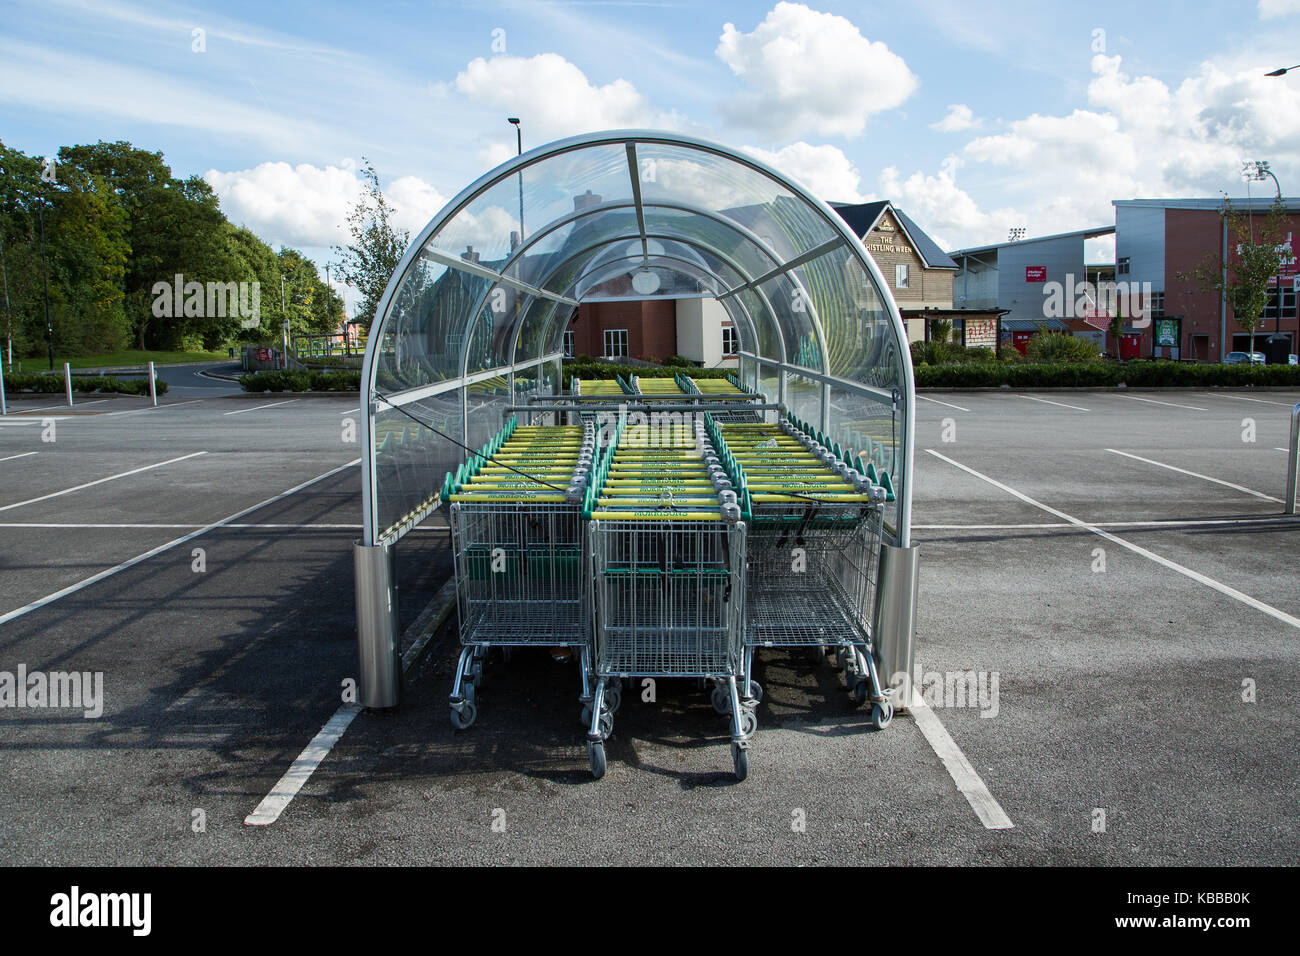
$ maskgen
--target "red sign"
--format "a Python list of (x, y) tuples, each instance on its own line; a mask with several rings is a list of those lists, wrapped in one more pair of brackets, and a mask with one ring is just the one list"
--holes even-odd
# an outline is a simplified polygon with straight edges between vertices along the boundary
[(264, 348), (258, 348), (256, 354), (257, 361), (269, 361), (271, 357), (270, 354), (270, 349)]
[(1046, 267), (1042, 266), (1025, 266), (1025, 281), (1028, 283), (1046, 283)]

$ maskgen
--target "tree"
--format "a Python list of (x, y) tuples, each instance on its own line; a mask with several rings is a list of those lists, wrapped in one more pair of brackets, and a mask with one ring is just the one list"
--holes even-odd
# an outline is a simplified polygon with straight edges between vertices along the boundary
[(385, 198), (380, 187), (377, 175), (371, 163), (363, 158), (362, 178), (365, 183), (365, 192), (352, 209), (347, 220), (352, 242), (345, 247), (335, 246), (334, 251), (339, 257), (337, 268), (341, 280), (362, 295), (356, 316), (368, 323), (372, 321), (387, 285), (409, 243), (409, 233), (394, 227), (391, 222), (395, 211)]
[(1223, 258), (1215, 253), (1207, 255), (1202, 265), (1188, 272), (1178, 274), (1180, 279), (1198, 282), (1202, 291), (1225, 294), (1237, 324), (1252, 336), (1259, 325), (1268, 300), (1270, 279), (1277, 275), (1284, 260), (1283, 245), (1287, 238), (1285, 205), (1279, 200), (1275, 200), (1262, 224), (1254, 223), (1252, 214), (1234, 209), (1225, 196), (1222, 211), (1231, 240), (1235, 242), (1235, 255), (1230, 255), (1225, 274)]

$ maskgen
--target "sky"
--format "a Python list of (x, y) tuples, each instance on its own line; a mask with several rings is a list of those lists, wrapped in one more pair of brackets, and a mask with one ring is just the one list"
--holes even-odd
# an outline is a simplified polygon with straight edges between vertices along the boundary
[[(1288, 196), (1300, 195), (1300, 71), (1270, 79), (1267, 71), (1300, 63), (1300, 0), (1057, 3), (1028, 0), (894, 0), (890, 2), (656, 2), (652, 0), (542, 0), (400, 3), (148, 3), (125, 0), (10, 0), (0, 30), (0, 140), (31, 155), (53, 156), (60, 146), (119, 139), (163, 153), (177, 175), (202, 175), (218, 193), (225, 214), (272, 244), (300, 248), (323, 268), (346, 237), (345, 218), (359, 191), (362, 157), (372, 162), (402, 226), (414, 235), (463, 187), (516, 152), (516, 138), (507, 116), (520, 116), (525, 150), (577, 133), (624, 127), (676, 130), (751, 152), (833, 202), (890, 199), (948, 250), (1005, 240), (1012, 227), (1037, 236), (1114, 223), (1113, 199), (1266, 195), (1273, 184), (1242, 181), (1243, 161), (1268, 160)], [(1089, 240), (1089, 261), (1113, 261), (1113, 240)]]

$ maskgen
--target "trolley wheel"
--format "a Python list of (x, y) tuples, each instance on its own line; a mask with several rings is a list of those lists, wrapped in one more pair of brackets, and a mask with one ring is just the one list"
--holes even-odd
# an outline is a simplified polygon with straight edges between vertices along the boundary
[(893, 716), (893, 705), (887, 701), (886, 702), (874, 704), (872, 710), (871, 719), (872, 725), (876, 731), (882, 730), (892, 722)]
[(867, 680), (858, 680), (851, 687), (851, 693), (854, 704), (858, 706), (865, 704), (869, 697), (870, 693), (870, 682)]
[(590, 726), (592, 713), (592, 707), (591, 703), (584, 703), (581, 713), (580, 722), (585, 726)]
[(712, 705), (714, 709), (718, 714), (723, 715), (729, 714), (731, 710), (731, 700), (729, 691), (723, 686), (715, 685), (711, 697)]
[(607, 686), (605, 697), (606, 706), (611, 714), (615, 712), (620, 708), (622, 700), (622, 690), (618, 683), (614, 683)]
[(462, 694), (465, 700), (472, 704), (476, 703), (476, 685), (468, 681), (462, 682)]
[(742, 736), (747, 738), (753, 735), (757, 729), (758, 723), (757, 718), (752, 710), (742, 709), (740, 716), (740, 730)]
[(606, 710), (601, 713), (599, 721), (599, 731), (603, 739), (607, 739), (612, 734), (614, 726), (614, 715), (612, 711)]
[(757, 681), (751, 679), (749, 683), (750, 691), (750, 696), (745, 703), (751, 702), (756, 705), (762, 701), (764, 691), (762, 685)]
[(477, 709), (475, 703), (467, 698), (459, 707), (452, 706), (450, 710), (450, 717), (453, 727), (458, 730), (464, 730), (473, 725), (477, 717)]
[(733, 742), (731, 746), (735, 776), (738, 781), (742, 781), (747, 778), (749, 769), (748, 750), (737, 743)]
[(591, 773), (594, 779), (601, 779), (605, 774), (607, 767), (605, 748), (603, 742), (589, 741), (587, 745), (588, 749)]
[(478, 683), (482, 681), (483, 673), (483, 663), (481, 658), (475, 658), (471, 664), (470, 669), (470, 678), (473, 683)]

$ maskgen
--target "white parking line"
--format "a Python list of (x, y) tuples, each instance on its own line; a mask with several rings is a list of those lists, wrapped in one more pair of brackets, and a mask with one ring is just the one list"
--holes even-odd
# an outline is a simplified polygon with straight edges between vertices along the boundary
[(298, 401), (298, 399), (284, 401), (256, 406), (223, 413), (226, 416), (244, 413), (256, 410), (285, 405)]
[(1075, 410), (1085, 412), (1091, 411), (1088, 409), (1077, 406), (1043, 399), (1032, 396), (1020, 394), (1017, 397)]
[(199, 451), (158, 463), (134, 469), (52, 493), (3, 506), (0, 506), (0, 512), (54, 498), (108, 482), (207, 454), (207, 451)]
[[(9, 414), (22, 414), (47, 410), (60, 409), (68, 409), (66, 401), (57, 405), (29, 409), (25, 408)], [(84, 406), (105, 403), (108, 399), (99, 400), (84, 402), (78, 402), (75, 407), (79, 408)]]
[(1143, 398), (1137, 396), (1116, 394), (1111, 393), (1116, 397), (1147, 403), (1193, 410), (1206, 411), (1209, 409), (1196, 406), (1161, 401)]
[(970, 409), (960, 406), (937, 400), (923, 395), (917, 394), (916, 397), (920, 399), (966, 412), (970, 412)]
[(250, 826), (266, 826), (274, 823), (341, 737), (362, 708), (360, 704), (343, 704), (311, 741), (254, 811), (245, 818), (244, 823)]
[(937, 716), (925, 702), (919, 689), (913, 689), (911, 713), (918, 728), (948, 771), (959, 791), (963, 794), (986, 829), (1012, 829), (1014, 825), (1002, 808), (992, 796), (981, 778), (949, 734)]
[(1262, 400), (1244, 396), (1215, 393), (1205, 393), (1212, 397), (1239, 400), (1285, 407), (1294, 407), (1290, 403)]
[[(1104, 528), (1170, 528), (1236, 525), (1255, 525), (1265, 522), (1300, 522), (1300, 516), (1274, 515), (1252, 515), (1236, 518), (1208, 519), (1160, 519), (1105, 522), (1091, 522), (1094, 526)], [(1067, 522), (1041, 522), (1035, 523), (983, 524), (911, 524), (912, 530), (927, 530), (948, 531), (1064, 529), (1077, 527)]]
[(167, 404), (136, 409), (105, 413), (103, 417), (132, 415), (156, 412), (186, 405), (198, 403), (204, 400), (200, 399), (181, 402), (176, 402)]
[(83, 580), (0, 616), (0, 626), (20, 617), (94, 584), (121, 571), (128, 569), (172, 548), (183, 544), (207, 532), (235, 522), (246, 515), (283, 499), (314, 484), (359, 464), (358, 458), (267, 499), (190, 533), (172, 540), (126, 561), (97, 573)]
[(8, 456), (0, 459), (0, 462), (18, 459), (38, 454), (39, 453), (35, 451)]
[(1240, 485), (1180, 468), (1144, 457), (1108, 448), (1105, 451), (1115, 454), (1170, 470), (1182, 474), (1230, 488), (1264, 500), (1282, 503), (1282, 499), (1273, 496), (1258, 492)]
[(1028, 504), (1078, 527), (1089, 531), (1115, 544), (1202, 584), (1296, 629), (1300, 629), (1300, 619), (1250, 596), (1232, 587), (1161, 556), (1104, 530), (1095, 525), (1081, 520), (1038, 501), (997, 480), (983, 474), (932, 449), (926, 449), (927, 453), (975, 477), (980, 479)]

